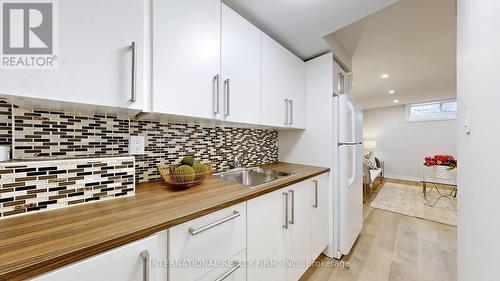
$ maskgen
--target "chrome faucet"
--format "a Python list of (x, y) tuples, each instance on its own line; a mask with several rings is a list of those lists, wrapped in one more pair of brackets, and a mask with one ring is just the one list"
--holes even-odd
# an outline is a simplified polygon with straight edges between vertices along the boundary
[(248, 152), (243, 152), (241, 153), (240, 153), (234, 156), (233, 163), (233, 168), (240, 168), (241, 164), (241, 158), (244, 156), (248, 155)]

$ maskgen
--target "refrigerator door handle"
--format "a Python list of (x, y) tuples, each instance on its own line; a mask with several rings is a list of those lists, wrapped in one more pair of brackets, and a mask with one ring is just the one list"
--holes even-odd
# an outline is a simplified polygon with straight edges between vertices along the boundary
[(352, 156), (353, 154), (353, 158), (351, 162), (352, 164), (352, 174), (348, 181), (348, 186), (352, 186), (353, 182), (354, 183), (356, 176), (356, 158), (357, 160), (356, 153), (356, 147), (354, 146), (349, 147), (352, 149), (353, 149)]
[[(348, 107), (351, 115), (351, 132), (353, 137), (352, 138), (354, 141), (356, 138), (356, 112), (354, 107), (352, 103), (348, 101), (347, 104)], [(353, 150), (352, 153), (352, 161), (351, 159), (352, 167), (352, 174), (348, 181), (348, 186), (350, 186), (354, 183), (356, 176), (356, 158), (357, 160), (356, 150), (357, 150), (355, 146), (354, 146), (349, 147)]]

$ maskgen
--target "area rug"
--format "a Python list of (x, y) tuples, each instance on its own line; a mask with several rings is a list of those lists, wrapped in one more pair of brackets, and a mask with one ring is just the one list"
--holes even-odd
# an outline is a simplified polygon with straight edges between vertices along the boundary
[[(456, 197), (451, 200), (442, 197), (433, 208), (424, 204), (422, 189), (422, 187), (401, 184), (389, 183), (385, 183), (370, 206), (374, 208), (385, 210), (441, 223), (456, 226), (457, 224), (457, 220)], [(432, 189), (427, 195), (428, 202), (435, 202), (439, 195), (435, 189)]]

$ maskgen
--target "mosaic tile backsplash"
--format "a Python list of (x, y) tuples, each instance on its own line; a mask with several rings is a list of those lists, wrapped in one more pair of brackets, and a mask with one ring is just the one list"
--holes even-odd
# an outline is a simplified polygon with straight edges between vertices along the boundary
[(12, 106), (4, 101), (0, 101), (0, 145), (11, 145), (12, 143)]
[(0, 101), (0, 144), (13, 144), (13, 158), (18, 159), (33, 159), (51, 157), (55, 158), (68, 157), (89, 157), (119, 155), (128, 155), (128, 135), (144, 135), (146, 139), (145, 155), (135, 156), (136, 182), (143, 182), (161, 179), (156, 167), (158, 163), (173, 164), (184, 156), (191, 155), (202, 161), (214, 163), (216, 171), (223, 171), (229, 169), (234, 156), (242, 154), (241, 163), (244, 167), (276, 162), (278, 158), (278, 132), (274, 130), (234, 128), (230, 127), (181, 124), (153, 121), (142, 121), (114, 115), (84, 115), (65, 112), (34, 110), (23, 109)]
[(99, 200), (110, 199), (127, 195), (135, 194), (134, 173), (134, 157), (108, 157), (110, 158), (79, 159), (47, 161), (14, 162), (0, 164), (0, 219), (17, 215), (38, 211), (52, 209)]
[(122, 119), (115, 116), (96, 115), (92, 116), (85, 116), (69, 114), (63, 112), (31, 111), (14, 107), (14, 150), (16, 158), (21, 158), (48, 157), (53, 156), (74, 157), (92, 155), (110, 155), (123, 153), (127, 153), (128, 147), (129, 119)]

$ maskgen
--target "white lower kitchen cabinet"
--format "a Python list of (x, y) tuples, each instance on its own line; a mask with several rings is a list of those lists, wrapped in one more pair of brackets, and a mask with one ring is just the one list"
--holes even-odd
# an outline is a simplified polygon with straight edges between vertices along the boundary
[[(30, 280), (37, 281), (86, 281), (90, 280), (95, 281), (136, 281), (140, 280), (159, 281), (165, 281), (167, 277), (167, 268), (163, 266), (151, 266), (151, 262), (165, 262), (167, 257), (166, 238), (166, 230), (156, 234), (103, 253), (76, 263), (61, 268)], [(149, 279), (145, 278), (147, 274)]]
[(304, 181), (259, 197), (247, 202), (247, 227), (249, 231), (247, 235), (247, 253), (248, 265), (247, 272), (248, 280), (282, 280), (291, 281), (298, 280), (307, 269), (307, 265), (311, 260), (311, 218), (312, 214), (311, 195), (311, 186), (310, 181)]
[(312, 213), (311, 222), (312, 226), (311, 231), (312, 242), (311, 249), (311, 256), (313, 260), (315, 259), (324, 251), (328, 244), (329, 238), (329, 217), (328, 194), (329, 173), (325, 173), (311, 179), (308, 183), (312, 185), (312, 191), (311, 195), (312, 201)]
[(195, 281), (198, 281), (233, 281), (246, 281), (246, 269), (245, 265), (246, 257), (246, 251), (242, 251), (237, 255), (229, 259), (224, 260), (219, 267), (212, 270), (200, 278)]
[(247, 201), (247, 227), (249, 230), (247, 237), (247, 260), (248, 264), (247, 271), (247, 280), (252, 281), (265, 280), (282, 281), (286, 280), (286, 269), (283, 265), (286, 257), (286, 230), (284, 227), (287, 223), (285, 222), (286, 202), (288, 194), (286, 189), (281, 189)]
[(299, 280), (308, 267), (307, 263), (311, 261), (311, 219), (312, 209), (311, 202), (310, 181), (308, 180), (293, 185), (288, 188), (289, 204), (289, 220), (287, 232), (287, 260), (289, 264), (287, 268), (287, 281)]
[(246, 211), (246, 203), (244, 202), (173, 227), (168, 230), (168, 241), (169, 253), (168, 255), (170, 264), (169, 271), (169, 281), (182, 281), (199, 280), (218, 266), (215, 263), (232, 258), (246, 249), (247, 230), (246, 225), (247, 220)]
[[(135, 281), (139, 280), (162, 281), (211, 281), (215, 280), (250, 281), (272, 280), (277, 281), (297, 281), (305, 273), (311, 261), (315, 260), (327, 245), (329, 232), (328, 213), (328, 172), (289, 186), (175, 226), (151, 236), (95, 256), (32, 279), (36, 281), (87, 281)], [(144, 274), (149, 274), (149, 279), (145, 278)]]

